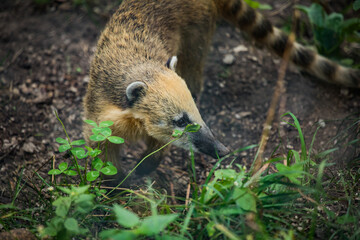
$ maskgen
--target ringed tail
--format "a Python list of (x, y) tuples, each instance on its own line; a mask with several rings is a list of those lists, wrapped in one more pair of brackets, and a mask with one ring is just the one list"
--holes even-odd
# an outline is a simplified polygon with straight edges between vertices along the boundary
[[(249, 6), (242, 0), (214, 0), (220, 15), (226, 20), (237, 26), (241, 30), (245, 32), (253, 39), (257, 42), (265, 46), (277, 55), (281, 57), (283, 56), (288, 40), (288, 35), (283, 32), (279, 29), (272, 25), (272, 23), (261, 14)], [(290, 51), (290, 61), (300, 68), (322, 80), (332, 83), (356, 88), (360, 88), (360, 70), (348, 68), (340, 65), (320, 55), (313, 50), (305, 47), (295, 41)]]

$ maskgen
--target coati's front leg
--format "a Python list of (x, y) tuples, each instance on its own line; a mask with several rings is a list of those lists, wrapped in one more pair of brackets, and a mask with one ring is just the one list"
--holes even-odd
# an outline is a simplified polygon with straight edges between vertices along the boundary
[[(161, 161), (163, 158), (165, 152), (164, 149), (163, 149), (146, 158), (139, 166), (136, 170), (136, 173), (141, 175), (145, 175), (150, 173), (156, 169), (159, 165)], [(141, 159), (139, 159), (138, 163), (147, 156), (160, 148), (164, 145), (155, 139), (151, 137), (148, 137), (145, 141), (147, 146), (147, 150), (143, 153)]]
[(115, 186), (119, 183), (124, 179), (126, 175), (123, 169), (123, 162), (122, 162), (124, 154), (124, 150), (123, 146), (118, 144), (114, 144), (106, 140), (108, 142), (104, 142), (100, 144), (100, 148), (103, 152), (98, 156), (104, 163), (107, 162), (111, 162), (117, 169), (117, 174), (115, 175), (103, 175), (103, 179), (105, 180), (106, 185), (111, 186)]

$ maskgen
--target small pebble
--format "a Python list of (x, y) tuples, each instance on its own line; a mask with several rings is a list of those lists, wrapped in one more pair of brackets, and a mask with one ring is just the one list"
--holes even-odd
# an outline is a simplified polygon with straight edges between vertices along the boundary
[(235, 62), (235, 58), (234, 55), (230, 54), (226, 54), (223, 59), (223, 63), (227, 65), (231, 65)]

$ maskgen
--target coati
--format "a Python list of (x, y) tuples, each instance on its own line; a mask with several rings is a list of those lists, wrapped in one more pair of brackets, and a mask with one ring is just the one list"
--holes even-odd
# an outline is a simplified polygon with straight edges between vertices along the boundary
[[(91, 65), (89, 82), (84, 102), (86, 118), (98, 122), (108, 120), (115, 122), (112, 128), (113, 134), (134, 141), (142, 139), (147, 143), (148, 149), (145, 154), (151, 152), (171, 140), (173, 130), (178, 129), (183, 130), (187, 124), (196, 123), (201, 126), (200, 132), (188, 133), (195, 150), (214, 157), (227, 155), (230, 151), (217, 140), (202, 119), (194, 101), (201, 93), (203, 82), (202, 74), (206, 57), (217, 20), (223, 18), (242, 30), (257, 42), (265, 46), (280, 57), (283, 55), (287, 42), (288, 36), (274, 26), (265, 18), (242, 0), (124, 0), (119, 8), (107, 24), (99, 39), (96, 52)], [(317, 54), (311, 50), (295, 42), (292, 48), (290, 58), (293, 64), (323, 80), (352, 87), (360, 87), (360, 71), (343, 67)], [(158, 165), (161, 158), (161, 152), (146, 160), (140, 167), (139, 173), (147, 173), (153, 171)], [(118, 146), (110, 144), (108, 148), (108, 157), (117, 167), (121, 166)], [(188, 148), (187, 137), (173, 143), (179, 147)], [(92, 130), (85, 125), (84, 134), (88, 142)]]

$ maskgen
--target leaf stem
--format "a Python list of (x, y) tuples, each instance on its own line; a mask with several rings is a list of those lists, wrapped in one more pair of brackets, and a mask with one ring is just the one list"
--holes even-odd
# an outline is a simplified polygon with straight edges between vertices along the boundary
[[(71, 147), (72, 150), (73, 148), (72, 144), (71, 146), (71, 141), (69, 136), (68, 136), (67, 132), (63, 123), (59, 117), (57, 112), (55, 109), (54, 112), (58, 121), (60, 122), (62, 126), (68, 140), (69, 144)], [(80, 178), (81, 183), (82, 183), (86, 184), (85, 183), (81, 174), (78, 162), (76, 156), (75, 157), (72, 153), (72, 155), (75, 161), (75, 165), (79, 176)]]

